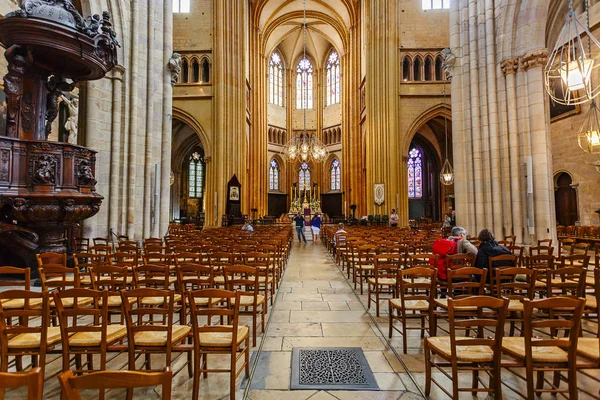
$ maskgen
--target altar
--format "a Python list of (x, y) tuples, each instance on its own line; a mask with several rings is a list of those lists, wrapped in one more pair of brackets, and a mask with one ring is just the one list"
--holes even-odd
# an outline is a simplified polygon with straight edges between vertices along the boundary
[(310, 222), (316, 214), (321, 214), (321, 203), (319, 199), (319, 193), (318, 186), (316, 186), (311, 190), (305, 190), (297, 191), (294, 184), (291, 189), (292, 199), (288, 215), (292, 221), (299, 212), (304, 216), (306, 226), (310, 225)]

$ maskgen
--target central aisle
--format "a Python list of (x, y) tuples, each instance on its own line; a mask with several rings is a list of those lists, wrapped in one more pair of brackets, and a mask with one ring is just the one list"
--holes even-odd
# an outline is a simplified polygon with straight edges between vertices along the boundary
[[(419, 392), (395, 355), (387, 346), (379, 331), (331, 258), (320, 243), (299, 244), (296, 238), (279, 291), (258, 363), (251, 382), (249, 398), (253, 400), (272, 399), (316, 400), (331, 399), (421, 399)], [(291, 355), (294, 347), (362, 347), (381, 391), (376, 392), (342, 391), (290, 391)]]

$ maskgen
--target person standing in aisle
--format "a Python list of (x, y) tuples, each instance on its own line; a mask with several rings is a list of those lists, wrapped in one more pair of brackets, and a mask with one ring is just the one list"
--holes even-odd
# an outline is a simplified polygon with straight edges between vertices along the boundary
[(311, 222), (311, 227), (313, 235), (313, 240), (315, 244), (318, 241), (320, 232), (321, 224), (322, 220), (321, 222), (320, 214), (316, 213)]
[(302, 239), (306, 244), (307, 242), (304, 233), (304, 229), (305, 221), (303, 216), (299, 213), (298, 212), (295, 218), (296, 219), (294, 219), (299, 242), (302, 242)]

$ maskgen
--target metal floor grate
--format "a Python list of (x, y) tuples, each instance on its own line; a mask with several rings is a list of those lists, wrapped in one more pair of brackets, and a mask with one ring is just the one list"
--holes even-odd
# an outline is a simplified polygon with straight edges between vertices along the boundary
[(309, 389), (316, 390), (380, 390), (361, 348), (294, 348), (292, 356), (292, 371), (291, 390)]

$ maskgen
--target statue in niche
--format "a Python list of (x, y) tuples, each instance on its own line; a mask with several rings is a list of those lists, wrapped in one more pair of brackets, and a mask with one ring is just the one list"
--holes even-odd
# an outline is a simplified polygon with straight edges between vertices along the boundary
[(72, 96), (74, 97), (70, 100), (65, 96), (61, 94), (61, 99), (68, 106), (69, 116), (64, 126), (65, 129), (68, 133), (68, 137), (67, 142), (71, 144), (77, 144), (78, 124), (79, 101), (78, 97)]
[(443, 58), (443, 70), (448, 80), (451, 80), (452, 76), (452, 70), (456, 61), (456, 58), (452, 52), (453, 51), (449, 48), (446, 48), (442, 49), (441, 54)]
[(178, 53), (173, 53), (173, 54), (170, 59), (169, 62), (168, 66), (171, 73), (171, 84), (173, 85), (177, 83), (181, 72), (181, 68), (182, 58), (180, 54)]

